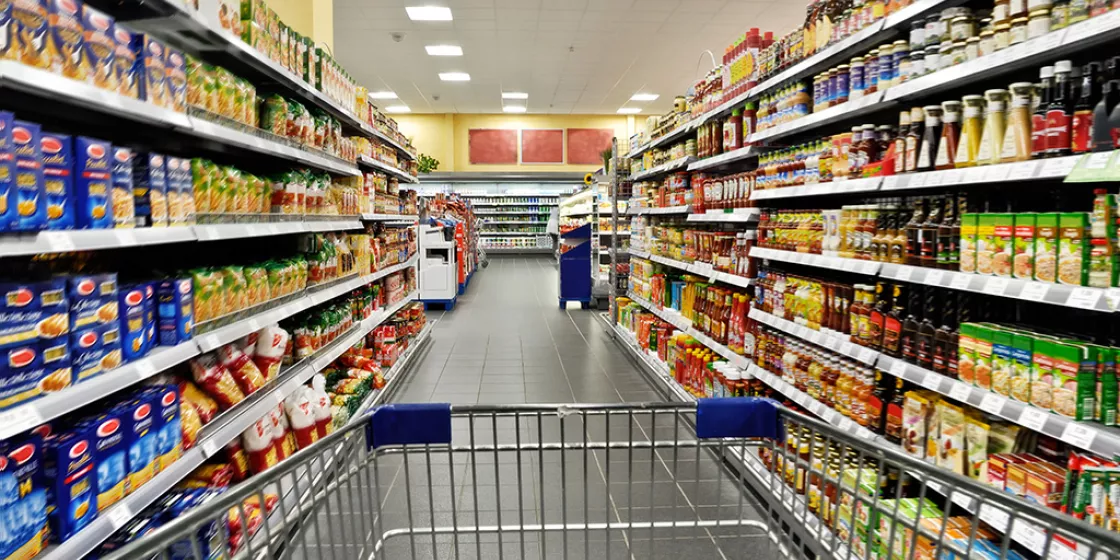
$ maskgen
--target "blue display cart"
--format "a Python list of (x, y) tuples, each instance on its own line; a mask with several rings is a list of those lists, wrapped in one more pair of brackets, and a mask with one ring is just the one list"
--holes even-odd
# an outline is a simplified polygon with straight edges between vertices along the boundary
[(572, 248), (560, 254), (559, 295), (559, 309), (565, 309), (568, 302), (580, 302), (582, 309), (588, 309), (592, 298), (591, 287), (591, 259), (592, 255), (591, 228), (590, 224), (586, 224), (576, 229), (560, 235), (560, 243)]

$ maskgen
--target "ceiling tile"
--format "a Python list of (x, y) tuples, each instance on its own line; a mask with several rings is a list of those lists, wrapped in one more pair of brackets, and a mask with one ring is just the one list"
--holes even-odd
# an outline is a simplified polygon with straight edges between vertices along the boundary
[(672, 12), (668, 11), (660, 11), (645, 10), (641, 11), (634, 11), (630, 16), (630, 21), (640, 23), (661, 23), (667, 20)]
[(472, 20), (468, 21), (454, 21), (454, 28), (460, 30), (474, 31), (481, 30), (488, 30), (492, 31), (498, 28), (495, 20)]
[(468, 9), (459, 9), (453, 10), (453, 22), (476, 20), (493, 20), (496, 16), (496, 10), (492, 8), (470, 8)]
[(541, 22), (550, 21), (581, 21), (585, 10), (573, 10), (569, 9), (563, 10), (556, 10), (546, 9), (539, 11), (539, 19)]
[(635, 0), (631, 8), (637, 11), (638, 10), (663, 10), (670, 11), (682, 6), (681, 0)]
[(542, 31), (577, 31), (580, 27), (580, 21), (547, 21), (542, 18), (538, 24), (538, 28)]

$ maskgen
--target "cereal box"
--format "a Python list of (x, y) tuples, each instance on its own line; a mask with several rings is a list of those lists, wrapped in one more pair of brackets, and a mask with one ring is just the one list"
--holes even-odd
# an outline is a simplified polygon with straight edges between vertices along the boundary
[(50, 27), (47, 9), (47, 3), (40, 0), (11, 0), (11, 19), (14, 29), (12, 34), (13, 42), (10, 49), (14, 49), (14, 53), (10, 52), (10, 58), (29, 66), (46, 69), (50, 67), (51, 58), (47, 50), (48, 36)]
[(132, 45), (135, 41), (135, 34), (128, 28), (120, 23), (115, 23), (112, 34), (114, 48), (112, 64), (112, 78), (111, 82), (116, 84), (116, 90), (122, 95), (135, 99), (140, 98), (140, 76), (136, 65), (137, 57)]
[(14, 194), (15, 162), (14, 149), (12, 138), (12, 130), (14, 126), (14, 116), (12, 112), (0, 111), (0, 231), (7, 229), (8, 225), (15, 219), (15, 199)]
[(44, 132), (40, 141), (43, 160), (43, 168), (47, 213), (46, 229), (59, 230), (74, 229), (75, 224), (73, 193), (73, 167), (72, 138), (67, 135)]
[(131, 494), (152, 478), (156, 471), (156, 445), (157, 435), (154, 429), (157, 413), (155, 400), (150, 393), (142, 392), (119, 407), (119, 412), (124, 423), (124, 435), (128, 451), (128, 461), (127, 468), (128, 476), (127, 493)]
[(157, 472), (167, 469), (182, 455), (182, 434), (180, 418), (180, 401), (178, 387), (171, 385), (161, 385), (153, 388), (151, 392), (157, 406), (156, 423), (156, 442)]
[(74, 141), (74, 195), (77, 225), (81, 229), (108, 229), (113, 227), (113, 209), (111, 205), (111, 191), (110, 144), (105, 141), (84, 137), (76, 137)]
[(169, 107), (176, 111), (185, 112), (187, 104), (187, 85), (186, 62), (183, 52), (168, 48), (165, 54), (166, 78), (166, 85)]
[(146, 331), (144, 323), (144, 290), (143, 285), (133, 285), (129, 286), (122, 286), (118, 298), (119, 304), (121, 343), (124, 361), (128, 362), (143, 357), (144, 340), (146, 336)]
[(164, 45), (147, 34), (133, 33), (131, 47), (135, 57), (135, 66), (139, 88), (139, 99), (146, 100), (154, 105), (161, 107), (169, 107), (166, 83), (166, 70), (164, 58)]
[(160, 154), (150, 153), (141, 155), (134, 159), (132, 179), (136, 218), (136, 226), (141, 227), (168, 227), (167, 181), (165, 157)]
[(97, 510), (100, 512), (122, 499), (126, 494), (127, 479), (126, 475), (127, 451), (124, 439), (124, 429), (123, 422), (116, 410), (111, 410), (84, 421), (93, 444), (97, 478)]
[(82, 21), (82, 2), (78, 0), (46, 0), (48, 15), (49, 29), (46, 51), (49, 56), (49, 67), (52, 72), (74, 80), (85, 81), (88, 75), (88, 68), (85, 64), (82, 56), (84, 33)]
[(1041, 213), (1036, 215), (1034, 280), (1046, 282), (1057, 282), (1059, 233), (1059, 213)]
[(46, 209), (43, 180), (42, 157), (40, 141), (41, 127), (37, 124), (16, 120), (13, 124), (12, 135), (16, 167), (15, 184), (16, 219), (11, 229), (23, 231), (38, 231), (46, 225)]
[(136, 212), (134, 199), (133, 180), (134, 153), (131, 149), (118, 146), (112, 146), (111, 175), (113, 215), (115, 226), (119, 228), (129, 228), (136, 226)]
[(1058, 283), (1080, 286), (1087, 285), (1089, 257), (1088, 222), (1088, 214), (1080, 212), (1064, 213), (1059, 215), (1058, 238)]
[(172, 346), (183, 343), (191, 338), (192, 334), (193, 312), (193, 292), (191, 278), (177, 278), (160, 282), (157, 289), (158, 307), (158, 320), (159, 344), (165, 346)]
[(95, 471), (94, 466), (94, 446), (88, 427), (80, 424), (56, 437), (46, 438), (45, 443), (45, 476), (51, 482), (47, 486), (52, 497), (47, 500), (56, 507), (48, 516), (54, 537), (61, 541), (68, 539), (87, 525), (97, 516)]
[(109, 91), (118, 92), (119, 88), (114, 60), (117, 46), (114, 37), (114, 19), (106, 14), (87, 5), (82, 5), (82, 14), (83, 36), (84, 42), (82, 55), (87, 72), (87, 82), (95, 86)]

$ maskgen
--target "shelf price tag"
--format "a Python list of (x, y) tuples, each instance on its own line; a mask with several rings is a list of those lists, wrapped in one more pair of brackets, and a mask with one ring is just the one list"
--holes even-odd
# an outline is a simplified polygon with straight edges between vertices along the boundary
[(1009, 278), (991, 277), (986, 280), (983, 291), (985, 294), (999, 296), (1003, 295), (1009, 283)]
[(878, 263), (872, 262), (861, 262), (861, 271), (863, 274), (872, 275), (876, 273), (878, 265)]
[(907, 363), (901, 360), (895, 359), (892, 363), (890, 369), (890, 373), (898, 377), (904, 377), (906, 373), (907, 369)]
[(934, 286), (939, 286), (944, 276), (944, 271), (937, 269), (933, 269), (928, 271), (924, 279), (923, 283), (927, 285)]
[(994, 165), (986, 168), (983, 173), (983, 180), (986, 182), (998, 182), (1006, 180), (1009, 174), (1010, 170), (1008, 165)]
[(219, 451), (220, 447), (214, 439), (208, 439), (202, 442), (201, 447), (203, 454), (207, 459), (215, 455)]
[(873, 362), (877, 353), (874, 350), (865, 348), (860, 350), (859, 359), (861, 361), (869, 364)]
[(848, 340), (843, 340), (840, 344), (840, 350), (843, 354), (848, 355), (852, 355), (855, 345)]
[(895, 279), (902, 281), (909, 281), (911, 277), (912, 272), (912, 268), (908, 266), (904, 265), (900, 265), (896, 271), (895, 275)]
[(892, 175), (884, 178), (882, 185), (882, 189), (889, 190), (897, 188), (900, 177), (896, 175)]
[(115, 531), (121, 528), (133, 518), (133, 514), (127, 503), (119, 503), (114, 507), (110, 508), (107, 513), (107, 517), (111, 526), (112, 526)]
[(1078, 287), (1073, 289), (1067, 299), (1066, 304), (1069, 306), (1085, 309), (1094, 309), (1101, 297), (1102, 291), (1098, 289), (1082, 287)]
[(43, 423), (43, 419), (34, 403), (22, 405), (10, 410), (0, 413), (0, 426), (6, 427), (6, 432), (14, 435), (23, 432)]
[(1019, 417), (1018, 423), (1030, 429), (1038, 432), (1042, 432), (1047, 420), (1050, 416), (1050, 414), (1034, 407), (1025, 405)]
[(1038, 165), (1038, 161), (1027, 161), (1025, 162), (1020, 162), (1009, 166), (1010, 170), (1008, 174), (1008, 179), (1013, 180), (1022, 180), (1032, 178)]
[(971, 388), (963, 383), (958, 382), (953, 384), (949, 394), (950, 397), (963, 402), (967, 402), (968, 397), (971, 392)]
[(1042, 168), (1040, 173), (1041, 177), (1064, 177), (1069, 174), (1076, 165), (1081, 156), (1067, 156), (1069, 157), (1052, 158), (1043, 160)]
[(1063, 431), (1060, 439), (1069, 444), (1084, 449), (1089, 449), (1097, 433), (1096, 430), (1072, 420), (1070, 420)]
[(1042, 282), (1030, 282), (1030, 283), (1025, 284), (1018, 297), (1025, 300), (1039, 302), (1043, 301), (1050, 289), (1050, 285)]
[(992, 414), (999, 415), (1006, 401), (1002, 396), (990, 393), (989, 394), (985, 394), (980, 404), (981, 409)]
[(972, 275), (963, 273), (959, 273), (954, 275), (950, 283), (950, 288), (958, 290), (967, 290), (972, 279)]
[(44, 240), (51, 251), (58, 252), (68, 252), (77, 250), (70, 232), (44, 232), (39, 235)]
[(927, 388), (935, 391), (939, 388), (941, 380), (943, 376), (934, 372), (927, 372), (923, 377), (921, 384)]
[(926, 184), (928, 177), (926, 173), (917, 173), (910, 176), (910, 179), (908, 183), (907, 188), (923, 188)]

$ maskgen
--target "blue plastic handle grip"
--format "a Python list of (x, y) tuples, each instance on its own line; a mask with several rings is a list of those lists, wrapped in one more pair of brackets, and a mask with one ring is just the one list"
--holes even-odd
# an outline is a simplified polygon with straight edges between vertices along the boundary
[(770, 399), (757, 397), (743, 398), (707, 398), (698, 400), (697, 411), (696, 433), (699, 438), (762, 438), (777, 439), (779, 434), (778, 403)]
[(391, 445), (430, 444), (451, 444), (451, 405), (447, 403), (424, 403), (422, 404), (395, 404), (378, 407), (369, 417), (366, 433), (368, 448), (373, 449)]

